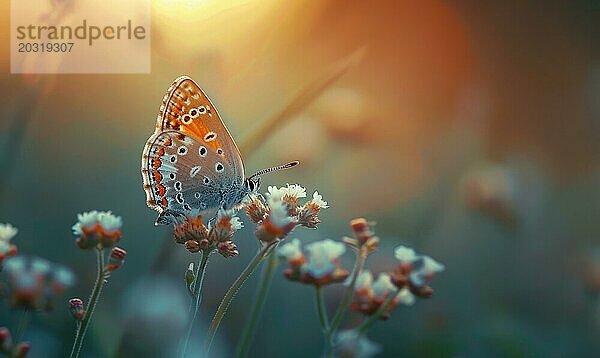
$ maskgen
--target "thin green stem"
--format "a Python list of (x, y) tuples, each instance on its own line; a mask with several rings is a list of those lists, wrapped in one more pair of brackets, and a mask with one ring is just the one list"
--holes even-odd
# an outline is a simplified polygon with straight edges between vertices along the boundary
[(198, 313), (202, 298), (202, 289), (203, 281), (208, 261), (211, 251), (207, 250), (206, 251), (202, 251), (201, 258), (199, 262), (198, 267), (195, 273), (193, 287), (192, 291), (193, 295), (193, 299), (190, 305), (190, 309), (191, 317), (188, 323), (187, 332), (182, 344), (180, 357), (184, 358), (186, 355), (189, 342), (195, 321)]
[(329, 330), (330, 328), (322, 292), (322, 288), (320, 286), (316, 286), (316, 303), (317, 311), (322, 332), (327, 340)]
[(357, 255), (350, 282), (345, 291), (341, 301), (336, 311), (327, 335), (326, 343), (329, 347), (333, 344), (332, 339), (343, 319), (345, 313), (350, 303), (355, 287), (358, 276), (362, 270), (366, 260), (367, 256), (366, 248), (360, 248)]
[(255, 334), (255, 329), (262, 311), (264, 304), (277, 263), (277, 257), (272, 251), (268, 254), (269, 259), (263, 273), (259, 289), (255, 298), (250, 316), (244, 328), (243, 334), (235, 356), (242, 358), (247, 356), (251, 346), (251, 342)]
[(205, 342), (205, 354), (208, 356), (213, 341), (221, 321), (225, 315), (228, 308), (237, 293), (243, 284), (252, 274), (265, 257), (270, 251), (270, 249), (278, 243), (278, 241), (274, 241), (264, 245), (257, 253), (256, 255), (228, 290), (218, 308), (208, 330)]
[(399, 295), (400, 291), (401, 290), (397, 290), (394, 294), (389, 295), (389, 296), (382, 304), (374, 314), (363, 321), (356, 329), (356, 330), (360, 336), (367, 332), (370, 327), (381, 318), (382, 315), (385, 314), (393, 303), (394, 299)]
[(89, 299), (87, 308), (84, 316), (80, 324), (77, 325), (74, 343), (70, 355), (71, 358), (76, 358), (79, 356), (83, 343), (86, 332), (95, 308), (100, 296), (103, 286), (105, 282), (104, 257), (103, 249), (97, 247), (96, 251), (97, 255), (97, 276), (95, 284)]

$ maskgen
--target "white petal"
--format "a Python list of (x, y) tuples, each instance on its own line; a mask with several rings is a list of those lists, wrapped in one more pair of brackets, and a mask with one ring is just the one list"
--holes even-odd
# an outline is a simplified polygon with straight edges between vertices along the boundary
[(423, 270), (424, 270), (426, 274), (433, 274), (441, 272), (445, 270), (445, 266), (432, 258), (428, 256), (423, 256)]
[(324, 201), (321, 195), (316, 191), (313, 193), (313, 197), (312, 202), (321, 208), (327, 208), (329, 207), (327, 201)]
[[(365, 289), (370, 287), (373, 281), (373, 276), (370, 270), (366, 269), (362, 271), (361, 271), (357, 277), (355, 285), (355, 289)], [(350, 276), (345, 283), (345, 285), (349, 285), (350, 284), (351, 276)]]
[(376, 281), (372, 284), (372, 288), (375, 295), (382, 298), (386, 296), (391, 292), (395, 290), (395, 287), (391, 281), (390, 275), (386, 273), (380, 273)]
[(403, 288), (399, 293), (397, 297), (398, 302), (404, 305), (405, 305), (409, 306), (414, 304), (415, 300), (415, 298), (413, 294), (407, 288)]
[(0, 224), (0, 241), (6, 242), (7, 243), (18, 233), (18, 229), (12, 226), (12, 225), (8, 223), (6, 224)]
[(282, 245), (277, 249), (277, 253), (279, 257), (289, 261), (289, 260), (296, 259), (302, 256), (301, 245), (300, 239), (294, 239), (290, 242), (286, 243)]
[(403, 263), (412, 263), (416, 261), (419, 257), (415, 252), (413, 249), (403, 246), (399, 246), (395, 248), (394, 252), (396, 259)]

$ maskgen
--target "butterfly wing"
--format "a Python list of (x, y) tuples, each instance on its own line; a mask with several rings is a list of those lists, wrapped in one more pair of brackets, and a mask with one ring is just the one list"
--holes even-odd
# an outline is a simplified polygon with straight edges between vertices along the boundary
[(244, 170), (239, 150), (220, 117), (217, 111), (208, 98), (195, 82), (188, 77), (179, 77), (169, 89), (163, 100), (157, 121), (156, 131), (147, 141), (142, 157), (142, 173), (148, 206), (155, 209), (160, 213), (157, 223), (168, 223), (183, 215), (209, 215), (222, 205), (223, 193), (243, 187)]
[(157, 120), (157, 132), (168, 130), (175, 130), (207, 143), (207, 146), (216, 152), (222, 151), (227, 154), (226, 160), (232, 165), (235, 175), (244, 176), (243, 164), (239, 150), (221, 118), (216, 108), (195, 81), (185, 75), (177, 78), (169, 88), (161, 106)]

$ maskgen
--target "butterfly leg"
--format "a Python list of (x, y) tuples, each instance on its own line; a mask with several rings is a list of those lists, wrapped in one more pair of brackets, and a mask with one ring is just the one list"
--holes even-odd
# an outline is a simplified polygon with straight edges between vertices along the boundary
[(164, 209), (159, 215), (156, 220), (155, 225), (167, 225), (174, 224), (178, 222), (179, 222), (185, 218), (185, 214), (184, 213), (168, 209)]

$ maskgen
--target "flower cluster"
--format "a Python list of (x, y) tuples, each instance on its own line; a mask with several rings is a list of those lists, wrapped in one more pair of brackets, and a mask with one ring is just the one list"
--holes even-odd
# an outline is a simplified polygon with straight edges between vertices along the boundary
[(346, 357), (351, 358), (355, 357), (366, 358), (374, 357), (381, 352), (381, 347), (377, 344), (373, 342), (363, 335), (359, 334), (356, 330), (347, 330), (339, 332), (337, 337), (335, 357)]
[(393, 295), (392, 301), (380, 318), (387, 319), (394, 308), (400, 303), (411, 306), (414, 302), (414, 297), (407, 288), (402, 288), (398, 294), (397, 289), (391, 280), (391, 276), (387, 273), (380, 273), (375, 281), (373, 281), (373, 274), (368, 270), (364, 270), (359, 275), (356, 282), (353, 302), (351, 304), (351, 309), (362, 313), (366, 315), (372, 315), (376, 313), (378, 309), (382, 306), (391, 295)]
[(5, 258), (17, 255), (17, 247), (10, 242), (14, 236), (18, 233), (18, 230), (10, 224), (0, 224), (0, 271), (2, 268), (2, 263)]
[(0, 327), (0, 353), (2, 353), (9, 357), (22, 358), (26, 356), (30, 349), (30, 342), (22, 342), (15, 344), (13, 341), (10, 331), (5, 327)]
[(354, 238), (344, 237), (341, 239), (348, 245), (353, 248), (357, 250), (365, 249), (367, 254), (375, 252), (380, 241), (380, 239), (376, 236), (371, 228), (371, 226), (367, 220), (363, 218), (352, 219), (350, 223)]
[(121, 217), (113, 215), (110, 211), (98, 211), (95, 210), (78, 214), (78, 222), (72, 226), (73, 234), (78, 237), (76, 241), (77, 245), (82, 249), (103, 248), (110, 248), (117, 244), (121, 238), (121, 231), (122, 221)]
[(210, 251), (217, 250), (222, 256), (227, 257), (235, 256), (239, 254), (237, 247), (232, 240), (234, 233), (243, 227), (242, 223), (233, 210), (220, 210), (217, 215), (214, 221), (210, 222), (208, 226), (203, 223), (201, 215), (194, 218), (188, 218), (176, 225), (173, 232), (173, 236), (176, 242), (184, 245), (188, 251), (195, 253), (201, 250)]
[(416, 254), (414, 250), (404, 246), (400, 246), (395, 249), (394, 253), (396, 258), (399, 262), (399, 264), (391, 275), (392, 282), (399, 289), (408, 288), (412, 294), (422, 298), (428, 298), (432, 296), (434, 290), (428, 284), (432, 279), (436, 273), (444, 271), (445, 266), (428, 256)]
[(320, 222), (319, 213), (321, 209), (328, 208), (327, 202), (322, 197), (319, 193), (315, 191), (311, 199), (302, 205), (299, 205), (299, 199), (307, 197), (305, 188), (296, 184), (287, 184), (287, 186), (279, 188), (274, 186), (269, 186), (266, 195), (266, 199), (260, 195), (254, 195), (249, 197), (245, 204), (246, 212), (249, 218), (257, 225), (256, 236), (261, 242), (271, 242), (275, 240), (282, 239), (290, 233), (296, 226), (300, 225), (309, 228), (316, 228)]
[(8, 277), (8, 286), (10, 293), (11, 303), (13, 307), (35, 310), (50, 311), (54, 306), (56, 300), (63, 292), (67, 288), (71, 286), (75, 283), (75, 275), (68, 269), (39, 258), (27, 258), (19, 256), (6, 261), (5, 266), (6, 273)]
[(292, 281), (297, 281), (306, 284), (311, 284), (317, 286), (321, 286), (344, 281), (349, 275), (348, 271), (340, 267), (339, 262), (339, 258), (346, 250), (344, 244), (328, 239), (311, 243), (306, 246), (306, 255), (302, 252), (301, 243), (297, 238), (283, 245), (278, 250), (278, 256), (288, 262), (288, 267), (284, 273), (285, 277)]

